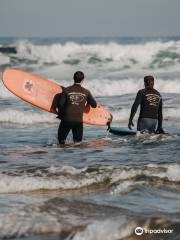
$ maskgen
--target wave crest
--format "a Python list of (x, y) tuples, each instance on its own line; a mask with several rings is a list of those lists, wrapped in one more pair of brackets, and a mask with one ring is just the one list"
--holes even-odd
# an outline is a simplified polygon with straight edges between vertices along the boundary
[(14, 46), (4, 46), (0, 48), (0, 52), (10, 55), (14, 58), (16, 55), (16, 59), (20, 61), (24, 60), (27, 62), (42, 64), (63, 64), (77, 65), (81, 63), (85, 65), (90, 64), (95, 64), (100, 66), (104, 66), (122, 69), (141, 69), (143, 68), (148, 69), (167, 68), (172, 67), (180, 64), (180, 41), (169, 41), (165, 42), (157, 41), (152, 41), (143, 43), (129, 44), (122, 44), (114, 42), (102, 43), (96, 43), (82, 44), (74, 42), (67, 42), (63, 44), (58, 42), (47, 45), (40, 45), (34, 44), (29, 41), (20, 41)]
[[(162, 181), (166, 181), (178, 183), (180, 182), (180, 165), (165, 165), (161, 166), (157, 165), (148, 165), (143, 168), (139, 168), (121, 167), (117, 168), (111, 167), (92, 167), (80, 169), (76, 169), (72, 167), (55, 167), (47, 168), (39, 170), (29, 171), (24, 170), (21, 172), (4, 172), (0, 174), (0, 193), (11, 193), (29, 191), (42, 190), (40, 189), (49, 190), (57, 190), (55, 189), (65, 190), (80, 189), (85, 187), (89, 187), (94, 185), (97, 186), (101, 183), (105, 188), (107, 187), (119, 184), (125, 184), (125, 186), (132, 187), (132, 179), (134, 187), (139, 182), (139, 178), (140, 179), (150, 184), (153, 178), (161, 180)], [(128, 183), (130, 180), (131, 184)]]

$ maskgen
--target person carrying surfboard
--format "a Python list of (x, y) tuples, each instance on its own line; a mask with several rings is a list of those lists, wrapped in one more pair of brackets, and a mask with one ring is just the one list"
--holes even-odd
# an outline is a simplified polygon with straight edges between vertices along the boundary
[(137, 125), (137, 129), (138, 131), (142, 131), (146, 130), (150, 133), (164, 133), (162, 126), (163, 115), (162, 114), (162, 98), (159, 92), (155, 89), (154, 88), (154, 77), (152, 76), (145, 76), (144, 78), (144, 82), (145, 88), (141, 90), (139, 90), (136, 97), (133, 106), (132, 104), (131, 112), (128, 125), (129, 129), (132, 129), (132, 126), (134, 126), (133, 121), (133, 119), (135, 115), (139, 105), (140, 105), (140, 113)]
[(82, 85), (84, 80), (84, 73), (80, 71), (78, 71), (74, 73), (74, 84), (64, 89), (63, 93), (60, 96), (58, 107), (61, 121), (58, 130), (58, 136), (59, 144), (65, 144), (66, 138), (71, 129), (73, 134), (73, 139), (75, 143), (80, 142), (82, 141), (83, 133), (83, 111), (88, 103), (91, 107), (96, 108), (97, 104), (95, 100), (89, 90), (85, 89)]

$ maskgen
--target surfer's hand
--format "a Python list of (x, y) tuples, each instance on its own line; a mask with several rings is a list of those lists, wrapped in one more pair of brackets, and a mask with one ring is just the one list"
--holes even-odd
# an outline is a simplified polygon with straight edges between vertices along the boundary
[(57, 116), (56, 117), (56, 118), (61, 120), (62, 118), (63, 117), (59, 115)]
[(128, 125), (128, 127), (131, 131), (133, 126), (134, 128), (134, 124), (132, 120), (130, 118)]
[(110, 114), (110, 118), (109, 118), (107, 123), (108, 129), (109, 130), (110, 129), (110, 125), (112, 121), (113, 117), (111, 113)]
[(165, 132), (163, 128), (159, 128), (156, 130), (156, 134), (165, 134)]

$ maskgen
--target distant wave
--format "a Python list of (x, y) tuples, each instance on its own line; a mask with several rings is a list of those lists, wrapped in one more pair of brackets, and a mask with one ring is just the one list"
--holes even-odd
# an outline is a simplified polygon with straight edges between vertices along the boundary
[(178, 67), (180, 64), (180, 41), (169, 41), (165, 42), (157, 41), (152, 41), (143, 43), (129, 44), (122, 44), (114, 42), (104, 43), (83, 44), (72, 42), (67, 42), (63, 44), (59, 43), (55, 43), (48, 45), (40, 45), (34, 44), (29, 41), (18, 41), (15, 46), (0, 46), (0, 53), (7, 55), (11, 55), (12, 63), (14, 60), (16, 64), (25, 61), (25, 63), (44, 65), (44, 64), (57, 65), (61, 64), (76, 65), (81, 64), (88, 65), (86, 64), (101, 66), (106, 66), (110, 68), (129, 69), (164, 69), (168, 69), (177, 65)]
[[(124, 94), (135, 93), (140, 89), (144, 87), (143, 79), (135, 78), (129, 78), (127, 79), (119, 79), (115, 80), (105, 79), (94, 79), (85, 83), (89, 89), (91, 89), (93, 93), (97, 96), (119, 96)], [(155, 88), (161, 92), (168, 93), (180, 93), (180, 83), (179, 79), (168, 80), (158, 79), (155, 82)]]
[(18, 55), (23, 56), (23, 55), (28, 58), (40, 61), (42, 63), (54, 63), (77, 64), (82, 61), (88, 64), (107, 64), (111, 62), (117, 63), (119, 67), (124, 68), (131, 68), (137, 66), (147, 68), (166, 67), (173, 64), (180, 62), (180, 41), (170, 41), (165, 43), (159, 42), (149, 42), (142, 44), (131, 44), (123, 45), (112, 42), (105, 44), (79, 44), (72, 42), (68, 42), (64, 44), (59, 44), (59, 43), (48, 46), (33, 45), (32, 43), (28, 42), (20, 42), (17, 46), (17, 51)]

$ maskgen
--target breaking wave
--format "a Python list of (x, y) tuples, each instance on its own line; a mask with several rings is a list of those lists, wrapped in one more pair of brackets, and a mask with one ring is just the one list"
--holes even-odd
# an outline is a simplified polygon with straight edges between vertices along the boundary
[[(47, 70), (49, 78), (54, 78), (60, 85), (69, 86), (70, 82), (65, 74), (68, 70), (67, 66), (71, 66), (72, 70), (74, 65), (76, 69), (86, 69), (88, 80), (86, 84), (96, 96), (108, 96), (121, 95), (131, 93), (135, 93), (138, 89), (143, 87), (143, 82), (142, 77), (148, 73), (155, 75), (159, 72), (179, 71), (180, 63), (180, 41), (168, 41), (164, 42), (160, 41), (151, 41), (142, 43), (142, 42), (134, 44), (121, 44), (116, 42), (98, 43), (92, 43), (82, 44), (74, 42), (66, 42), (62, 44), (60, 42), (43, 45), (33, 43), (30, 41), (19, 41), (13, 45), (0, 46), (0, 65), (2, 70), (4, 65), (5, 66), (13, 67), (32, 72), (39, 72), (37, 71), (43, 67), (42, 76), (46, 68), (47, 69), (57, 65), (60, 70), (61, 74), (55, 74), (61, 78), (61, 83), (57, 77), (54, 77), (54, 71)], [(180, 93), (180, 83), (178, 77), (165, 77), (167, 78), (159, 77), (158, 76), (155, 87), (161, 92), (176, 93)], [(0, 84), (0, 97), (9, 97), (13, 94), (8, 94)], [(128, 71), (128, 75), (123, 77), (122, 71)], [(132, 75), (133, 72), (138, 72), (138, 75)]]
[(11, 63), (22, 63), (37, 64), (43, 65), (44, 64), (57, 65), (62, 64), (74, 65), (83, 64), (85, 65), (90, 64), (102, 66), (106, 65), (109, 66), (122, 69), (145, 68), (155, 69), (158, 68), (170, 68), (174, 66), (180, 64), (180, 41), (169, 41), (165, 42), (159, 41), (151, 41), (142, 43), (130, 44), (121, 44), (113, 41), (105, 43), (94, 43), (82, 44), (74, 42), (66, 42), (63, 44), (59, 42), (46, 45), (34, 44), (30, 41), (21, 41), (17, 42), (14, 46), (0, 46), (0, 53), (11, 57)]
[(166, 181), (173, 182), (179, 184), (180, 180), (180, 165), (151, 165), (153, 164), (145, 166), (144, 168), (119, 167), (105, 166), (97, 166), (87, 167), (80, 169), (75, 168), (70, 166), (54, 167), (33, 169), (25, 169), (13, 172), (5, 172), (1, 171), (0, 176), (0, 193), (11, 193), (42, 190), (63, 190), (82, 189), (80, 188), (102, 185), (106, 188), (108, 188), (111, 186), (118, 186), (123, 189), (122, 185), (125, 185), (127, 191), (131, 189), (132, 185), (135, 186), (139, 183), (139, 179), (142, 181), (150, 184), (153, 179), (156, 179), (158, 185), (158, 180), (164, 182), (162, 181)]
[[(136, 93), (139, 89), (143, 88), (143, 80), (141, 79), (135, 78), (133, 79), (120, 79), (114, 80), (104, 79), (100, 79), (92, 80), (86, 83), (86, 84), (90, 90), (91, 89), (95, 96), (118, 96), (131, 93)], [(158, 90), (163, 93), (180, 93), (180, 83), (179, 79), (168, 80), (158, 79), (155, 83), (155, 88)]]
[(174, 220), (174, 218), (170, 220), (167, 218), (162, 216), (150, 217), (137, 216), (131, 212), (131, 217), (127, 210), (116, 207), (102, 206), (97, 204), (89, 203), (64, 199), (56, 197), (42, 203), (27, 205), (18, 209), (11, 211), (11, 213), (2, 213), (0, 220), (0, 238), (8, 239), (39, 235), (49, 237), (51, 240), (51, 235), (66, 240), (70, 239), (75, 240), (106, 240), (137, 239), (134, 233), (135, 228), (138, 226), (148, 229), (173, 229), (175, 234), (174, 234), (172, 239), (178, 239), (179, 219)]
[[(101, 207), (101, 212), (98, 208), (98, 205), (81, 203), (79, 202), (72, 202), (58, 198), (55, 198), (44, 203), (40, 205), (31, 206), (31, 205), (26, 208), (17, 210), (10, 214), (5, 214), (0, 220), (0, 237), (6, 238), (19, 237), (38, 234), (38, 235), (51, 234), (55, 233), (64, 236), (63, 240), (64, 239), (70, 239), (74, 236), (73, 240), (78, 239), (117, 239), (113, 237), (114, 234), (111, 228), (113, 227), (116, 236), (124, 236), (132, 234), (133, 228), (135, 228), (135, 223), (132, 221), (127, 219), (123, 216), (118, 218), (115, 225), (115, 219), (103, 220), (96, 220), (97, 217), (102, 219), (101, 214), (102, 208), (105, 210), (105, 208)], [(90, 208), (93, 213), (97, 212), (95, 216), (89, 214)], [(86, 216), (89, 216), (90, 219), (84, 217), (82, 213), (86, 213)], [(109, 238), (100, 238), (106, 235), (107, 234)], [(118, 209), (109, 208), (113, 212)], [(96, 238), (90, 238), (91, 235)], [(126, 230), (121, 228), (125, 228), (126, 225)], [(103, 216), (107, 218), (109, 216)], [(97, 232), (99, 228), (100, 232)], [(75, 204), (77, 206), (74, 208)], [(104, 229), (105, 225), (107, 227)]]
[(118, 66), (122, 68), (132, 68), (135, 66), (139, 65), (139, 67), (150, 68), (161, 68), (176, 64), (180, 62), (180, 41), (158, 42), (149, 42), (142, 44), (130, 44), (124, 45), (113, 42), (110, 42), (106, 44), (80, 44), (73, 42), (67, 42), (64, 44), (57, 43), (49, 46), (47, 45), (35, 45), (30, 42), (27, 41), (23, 42), (19, 42), (16, 47), (18, 56), (23, 57), (27, 59), (34, 60), (41, 63), (54, 63), (58, 64), (62, 63), (76, 65), (80, 63), (81, 61), (90, 64), (106, 64), (110, 62), (118, 63)]

